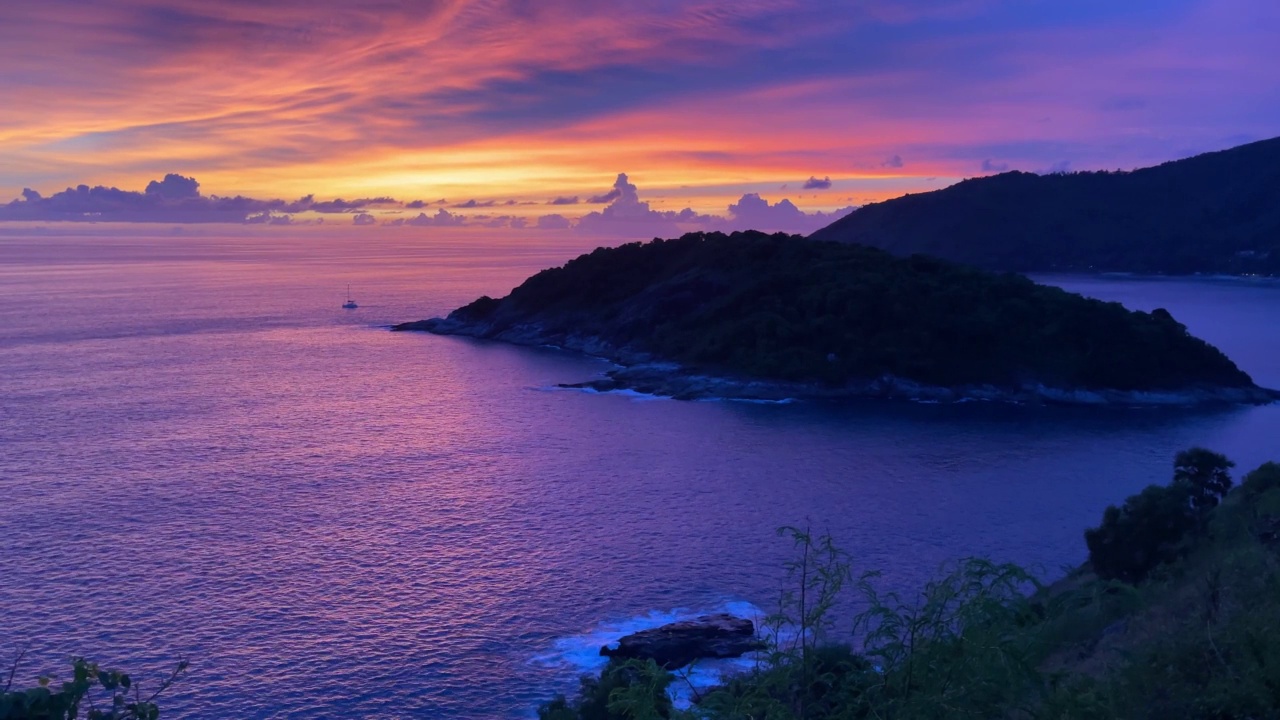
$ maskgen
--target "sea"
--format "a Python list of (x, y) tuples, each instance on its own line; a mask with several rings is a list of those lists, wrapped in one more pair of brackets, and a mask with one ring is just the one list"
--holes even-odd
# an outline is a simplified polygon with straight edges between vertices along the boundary
[[(528, 275), (618, 239), (455, 229), (289, 230), (248, 236), (223, 229), (143, 232), (92, 228), (0, 236), (0, 666), (20, 657), (17, 684), (44, 674), (66, 677), (69, 657), (86, 656), (129, 671), (147, 692), (182, 658), (191, 668), (159, 698), (165, 718), (528, 718), (555, 692), (572, 692), (580, 674), (600, 669), (599, 647), (624, 633), (703, 613), (729, 610), (758, 619), (776, 609), (795, 547), (778, 529), (789, 525), (832, 536), (856, 572), (881, 571), (877, 586), (909, 596), (961, 558), (977, 556), (1021, 564), (1049, 582), (1086, 557), (1082, 534), (1106, 508), (1151, 483), (1168, 482), (1175, 452), (1199, 444), (1236, 460), (1236, 476), (1280, 454), (1280, 406), (1189, 409), (1042, 407), (989, 403), (686, 401), (557, 389), (608, 370), (604, 361), (553, 350), (387, 330), (391, 323), (440, 315), (481, 295), (501, 296)], [(1261, 385), (1280, 388), (1280, 283), (1266, 279), (1048, 276), (1036, 279), (1136, 309), (1166, 308), (1193, 333), (1219, 346)], [(831, 632), (852, 641), (852, 617), (841, 616)], [(342, 310), (348, 286), (359, 309)]]

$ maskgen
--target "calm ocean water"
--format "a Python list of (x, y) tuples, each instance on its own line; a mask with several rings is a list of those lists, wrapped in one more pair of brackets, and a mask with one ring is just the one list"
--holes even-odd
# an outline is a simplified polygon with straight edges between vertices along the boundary
[[(1026, 564), (1050, 579), (1085, 556), (1081, 534), (1112, 503), (1150, 483), (1167, 481), (1174, 452), (1197, 443), (1228, 453), (1243, 470), (1280, 455), (1280, 407), (1179, 410), (1033, 408), (1002, 405), (689, 403), (548, 389), (602, 371), (598, 361), (553, 352), (384, 330), (384, 324), (440, 314), (483, 293), (501, 295), (526, 276), (598, 243), (463, 234), (412, 240), (371, 232), (370, 237), (176, 238), (0, 238), (0, 658), (27, 647), (26, 676), (56, 669), (69, 654), (86, 654), (154, 677), (179, 656), (192, 659), (192, 671), (162, 702), (166, 717), (308, 718), (337, 717), (501, 718), (530, 716), (536, 704), (592, 666), (597, 645), (629, 628), (725, 606), (740, 612), (772, 609), (790, 550), (774, 528), (803, 522), (832, 533), (860, 569), (882, 569), (889, 588), (916, 589), (947, 560), (975, 554)], [(1263, 281), (1046, 278), (1073, 290), (1143, 309), (1161, 307), (1222, 348), (1263, 385), (1280, 388), (1280, 285)], [(361, 308), (339, 309), (348, 282)]]

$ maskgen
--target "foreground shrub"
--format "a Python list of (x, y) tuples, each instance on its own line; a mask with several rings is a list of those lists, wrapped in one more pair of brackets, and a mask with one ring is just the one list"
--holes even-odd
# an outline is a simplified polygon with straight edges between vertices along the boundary
[(117, 670), (101, 668), (95, 663), (82, 658), (73, 658), (70, 681), (57, 682), (51, 677), (40, 677), (37, 686), (24, 690), (12, 690), (12, 683), (18, 667), (16, 661), (0, 697), (0, 720), (75, 720), (83, 716), (89, 720), (155, 720), (161, 713), (156, 698), (177, 680), (178, 676), (186, 670), (188, 663), (182, 660), (173, 672), (155, 691), (144, 697), (140, 688), (129, 675)]
[(1244, 476), (1241, 486), (1241, 491), (1246, 502), (1254, 501), (1262, 495), (1272, 490), (1280, 487), (1280, 464), (1273, 462), (1267, 462)]
[(662, 720), (671, 717), (672, 705), (667, 689), (673, 679), (672, 675), (652, 661), (629, 660), (624, 662), (611, 661), (598, 677), (582, 676), (577, 697), (572, 702), (562, 695), (539, 707), (538, 720)]
[(876, 682), (864, 692), (873, 717), (922, 718), (990, 717), (995, 708), (1015, 706), (1030, 690), (1042, 684), (1037, 667), (1046, 650), (1038, 633), (1026, 629), (1041, 620), (1027, 593), (1040, 587), (1033, 577), (1017, 566), (973, 558), (960, 562), (951, 572), (928, 584), (919, 596), (905, 600), (892, 593), (880, 595), (870, 583), (876, 574), (865, 575), (860, 585), (869, 608), (855, 619), (855, 629), (863, 632), (865, 656), (880, 669)]

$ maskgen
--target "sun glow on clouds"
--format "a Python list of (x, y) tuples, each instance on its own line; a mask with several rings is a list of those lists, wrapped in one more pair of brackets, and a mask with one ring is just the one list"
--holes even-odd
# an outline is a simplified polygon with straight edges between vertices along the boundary
[[(97, 4), (49, 0), (6, 7), (0, 46), (0, 202), (31, 186), (48, 193), (80, 183), (139, 188), (171, 171), (196, 176), (211, 193), (262, 198), (375, 197), (545, 201), (602, 192), (620, 170), (630, 173), (654, 208), (713, 213), (753, 191), (776, 203), (787, 196), (807, 210), (828, 210), (934, 187), (999, 167), (1037, 171), (1068, 161), (1073, 168), (1133, 167), (1280, 133), (1280, 67), (1270, 43), (1280, 31), (1280, 6), (1270, 0), (1147, 0), (1050, 4), (992, 0), (874, 0), (856, 5), (832, 0), (666, 0), (621, 4), (568, 0), (379, 0), (357, 4), (335, 0), (279, 0), (255, 4), (229, 0), (127, 0)], [(801, 188), (810, 177), (831, 179), (831, 187)]]

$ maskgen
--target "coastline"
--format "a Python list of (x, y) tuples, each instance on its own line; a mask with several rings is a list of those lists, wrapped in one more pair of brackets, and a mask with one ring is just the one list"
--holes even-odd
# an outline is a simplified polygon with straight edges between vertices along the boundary
[(1280, 275), (1248, 273), (1216, 273), (1212, 272), (1181, 274), (1148, 273), (1144, 272), (1085, 270), (1036, 270), (1018, 272), (1038, 283), (1046, 284), (1042, 280), (1056, 278), (1163, 282), (1161, 281), (1188, 281), (1234, 283), (1264, 286), (1280, 286)]
[(561, 383), (557, 387), (602, 392), (628, 391), (650, 396), (686, 400), (734, 400), (770, 402), (817, 400), (874, 399), (942, 403), (976, 401), (1004, 402), (1014, 404), (1134, 407), (1189, 407), (1211, 405), (1268, 405), (1280, 401), (1280, 391), (1255, 386), (1248, 388), (1203, 386), (1174, 390), (1125, 391), (1112, 389), (1060, 388), (1028, 383), (1012, 389), (986, 385), (970, 385), (954, 387), (933, 386), (890, 375), (835, 387), (819, 383), (772, 380), (699, 372), (645, 353), (616, 347), (598, 337), (587, 335), (549, 335), (539, 324), (521, 324), (494, 334), (486, 324), (465, 322), (451, 318), (435, 318), (391, 325), (392, 332), (426, 332), (438, 335), (468, 337), (530, 347), (550, 347), (606, 360), (618, 366), (599, 377), (576, 383)]

